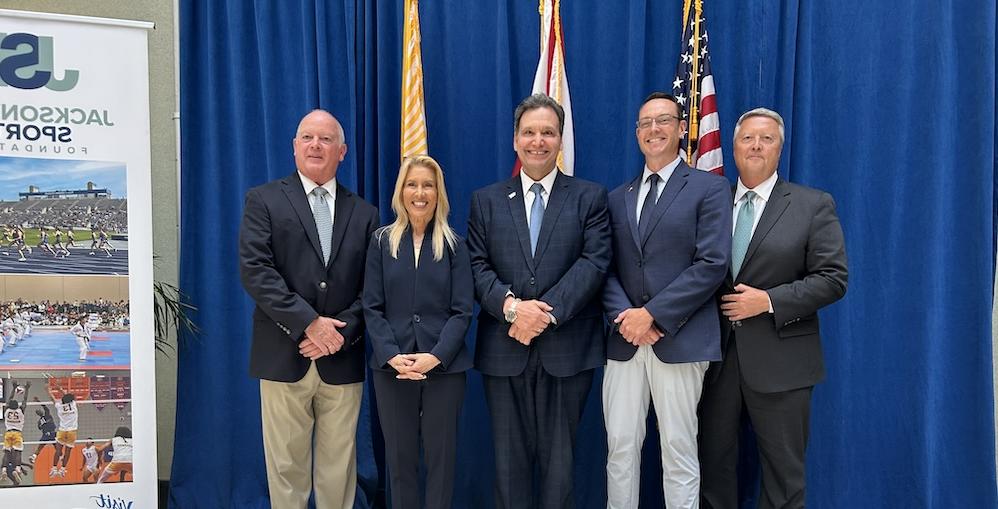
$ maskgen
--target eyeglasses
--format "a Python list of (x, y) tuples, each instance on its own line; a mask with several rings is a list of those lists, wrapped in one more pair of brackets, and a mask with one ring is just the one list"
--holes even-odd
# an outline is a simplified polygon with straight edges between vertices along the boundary
[(680, 118), (674, 115), (668, 114), (664, 114), (654, 118), (645, 118), (639, 119), (636, 123), (636, 127), (643, 130), (651, 128), (653, 124), (665, 127), (672, 125), (680, 120)]

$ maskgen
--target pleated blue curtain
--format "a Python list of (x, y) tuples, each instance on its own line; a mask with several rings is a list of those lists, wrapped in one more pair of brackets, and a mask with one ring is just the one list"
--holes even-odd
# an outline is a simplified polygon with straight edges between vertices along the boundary
[[(821, 312), (828, 379), (815, 390), (808, 464), (808, 507), (995, 507), (996, 499), (991, 341), (990, 330), (998, 204), (995, 3), (982, 1), (811, 2), (705, 0), (728, 177), (737, 175), (731, 155), (732, 126), (741, 112), (762, 105), (783, 113), (788, 133), (780, 170), (782, 178), (832, 192), (847, 240), (851, 283), (845, 299)], [(203, 337), (180, 350), (176, 445), (171, 494), (172, 507), (269, 507), (259, 429), (258, 383), (247, 375), (251, 303), (239, 285), (236, 237), (246, 189), (294, 171), (290, 142), (300, 116), (316, 107), (328, 108), (344, 125), (349, 151), (337, 178), (380, 208), (384, 221), (390, 220), (390, 196), (398, 167), (402, 2), (383, 0), (245, 2), (238, 0), (181, 0), (182, 243), (181, 285), (198, 307)], [(429, 0), (420, 4), (429, 149), (444, 167), (455, 228), (464, 233), (471, 191), (509, 176), (512, 165), (512, 111), (529, 92), (538, 55), (538, 18), (536, 1), (480, 2)], [(637, 108), (647, 92), (670, 89), (680, 44), (681, 1), (588, 2), (565, 0), (561, 3), (576, 130), (576, 175), (613, 188), (637, 174), (643, 163), (632, 132)], [(492, 507), (493, 452), (480, 376), (470, 374), (460, 438), (455, 508)], [(593, 391), (580, 430), (576, 475), (579, 507), (605, 506), (605, 440), (598, 391)], [(361, 415), (359, 508), (383, 503), (385, 485), (377, 419), (369, 399)], [(642, 507), (662, 507), (656, 440), (650, 433), (642, 476)], [(752, 506), (754, 473), (748, 467), (742, 492), (745, 506)]]

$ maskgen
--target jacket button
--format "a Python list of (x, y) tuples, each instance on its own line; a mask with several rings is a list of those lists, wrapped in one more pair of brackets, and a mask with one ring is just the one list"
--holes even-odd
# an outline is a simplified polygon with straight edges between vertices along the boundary
[(319, 284), (319, 288), (323, 290), (324, 290), (327, 288), (327, 284), (325, 281), (321, 281)]
[(421, 320), (420, 316), (417, 314), (415, 314), (413, 318), (416, 323), (419, 323)]
[(640, 268), (642, 267), (642, 261), (639, 260), (637, 263), (637, 267)]
[(535, 285), (535, 278), (533, 277), (531, 277), (529, 281), (530, 286), (531, 285)]
[(650, 296), (648, 294), (644, 294), (643, 296), (642, 294), (642, 299), (646, 302), (650, 300)]

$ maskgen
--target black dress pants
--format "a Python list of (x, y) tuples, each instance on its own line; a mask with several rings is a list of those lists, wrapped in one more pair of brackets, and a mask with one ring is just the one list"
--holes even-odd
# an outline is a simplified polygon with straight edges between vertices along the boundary
[(447, 509), (451, 507), (454, 481), (457, 434), (461, 406), (464, 397), (466, 377), (464, 372), (447, 374), (430, 372), (425, 380), (397, 380), (394, 372), (373, 370), (373, 378), (381, 426), (383, 431), (390, 483), (390, 495), (393, 509), (420, 509), (419, 468), (420, 445), (422, 445), (426, 469), (426, 507), (432, 509)]

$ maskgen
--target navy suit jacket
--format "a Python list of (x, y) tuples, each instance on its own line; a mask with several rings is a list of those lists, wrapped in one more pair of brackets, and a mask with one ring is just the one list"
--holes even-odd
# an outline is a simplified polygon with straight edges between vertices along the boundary
[(257, 378), (285, 382), (299, 381), (313, 362), (299, 353), (299, 344), (304, 338), (304, 330), (319, 315), (346, 321), (347, 326), (339, 330), (346, 341), (338, 353), (319, 358), (315, 363), (321, 378), (326, 383), (343, 384), (363, 381), (365, 373), (361, 297), (366, 250), (370, 236), (378, 224), (377, 209), (337, 183), (330, 258), (328, 264), (323, 263), (317, 228), (299, 176), (297, 171), (286, 177), (251, 189), (246, 196), (239, 238), (240, 267), (242, 284), (256, 304), (253, 316), (253, 335), (250, 359), (250, 374)]
[[(520, 176), (478, 190), (472, 195), (468, 234), (468, 241), (476, 295), (481, 307), (478, 322), (475, 365), (483, 374), (496, 376), (514, 376), (522, 373), (526, 365), (530, 348), (538, 348), (541, 363), (546, 372), (557, 377), (570, 376), (605, 363), (605, 333), (599, 296), (610, 261), (610, 235), (606, 190), (602, 186), (559, 173), (554, 182), (544, 214), (535, 255), (531, 256), (530, 242)], [(551, 305), (557, 324), (552, 324), (527, 347), (508, 336), (509, 325), (504, 319), (502, 307), (508, 290), (523, 300), (538, 299)]]
[[(672, 363), (721, 360), (720, 331), (714, 295), (727, 273), (731, 249), (732, 208), (729, 182), (723, 177), (690, 168), (681, 161), (664, 187), (656, 204), (644, 235), (639, 232), (636, 210), (642, 175), (614, 190), (608, 197), (612, 224), (614, 261), (603, 294), (603, 303), (610, 322), (624, 309), (644, 306), (653, 317), (656, 325), (666, 335), (653, 345), (653, 350), (660, 361)], [(607, 357), (614, 360), (629, 360), (638, 348), (627, 342), (614, 327), (608, 339)]]
[[(814, 385), (825, 377), (817, 310), (838, 300), (845, 294), (848, 277), (844, 237), (835, 209), (834, 200), (828, 193), (778, 179), (752, 237), (737, 279), (731, 280), (730, 271), (718, 294), (732, 293), (735, 285), (742, 283), (768, 292), (775, 313), (763, 313), (735, 324), (723, 318), (722, 340), (725, 344), (733, 333), (736, 338), (740, 372), (745, 383), (755, 391), (767, 393), (786, 391)], [(706, 375), (711, 379), (720, 370), (714, 369)]]
[(370, 366), (374, 369), (395, 371), (386, 363), (399, 353), (431, 353), (442, 362), (434, 371), (449, 373), (465, 371), (472, 366), (472, 358), (465, 345), (465, 337), (470, 324), (474, 300), (470, 263), (466, 242), (459, 238), (453, 251), (445, 245), (443, 257), (440, 261), (433, 260), (432, 239), (433, 226), (431, 222), (422, 241), (418, 268), (415, 264), (411, 228), (402, 235), (397, 259), (391, 256), (387, 227), (376, 230), (368, 250), (363, 301), (367, 332), (373, 348)]

